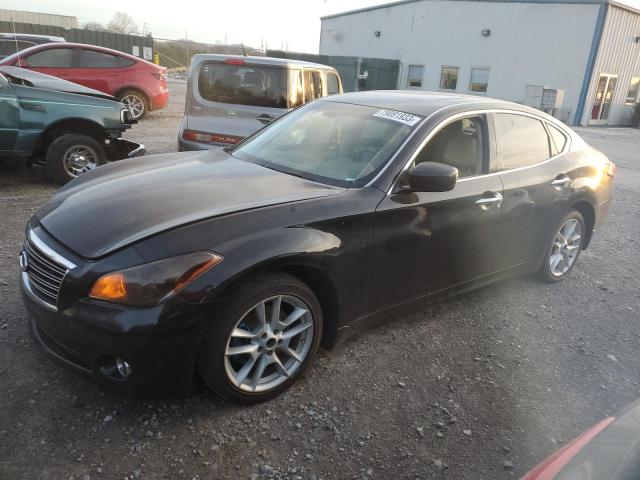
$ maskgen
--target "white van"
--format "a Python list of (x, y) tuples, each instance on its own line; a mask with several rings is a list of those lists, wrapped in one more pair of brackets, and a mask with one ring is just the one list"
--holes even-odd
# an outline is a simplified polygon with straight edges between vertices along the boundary
[(188, 78), (185, 114), (181, 125), (178, 144), (180, 150), (199, 150), (235, 144), (288, 111), (304, 103), (323, 96), (342, 93), (341, 79), (334, 68), (324, 65), (288, 59), (250, 56), (237, 56), (210, 54), (198, 54), (193, 57)]

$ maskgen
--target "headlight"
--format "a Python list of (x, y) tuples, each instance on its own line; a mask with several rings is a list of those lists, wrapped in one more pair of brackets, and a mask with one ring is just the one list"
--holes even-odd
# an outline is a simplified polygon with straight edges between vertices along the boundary
[(89, 296), (93, 298), (138, 307), (156, 305), (176, 294), (205, 272), (222, 261), (221, 256), (208, 252), (196, 252), (169, 258), (106, 274), (98, 279), (92, 287)]

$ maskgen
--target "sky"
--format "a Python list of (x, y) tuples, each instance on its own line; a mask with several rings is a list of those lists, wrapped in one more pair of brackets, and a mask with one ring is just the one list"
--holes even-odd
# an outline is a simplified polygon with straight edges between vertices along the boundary
[[(206, 2), (194, 0), (2, 0), (2, 8), (77, 16), (81, 25), (87, 22), (98, 22), (106, 24), (116, 11), (123, 11), (132, 16), (140, 29), (144, 27), (157, 38), (181, 39), (185, 38), (206, 43), (224, 42), (229, 43), (239, 43), (258, 48), (265, 46), (269, 48), (284, 49), (291, 51), (317, 53), (319, 46), (321, 16), (389, 2), (388, 0), (213, 0)], [(640, 0), (625, 0), (624, 2), (640, 9)]]

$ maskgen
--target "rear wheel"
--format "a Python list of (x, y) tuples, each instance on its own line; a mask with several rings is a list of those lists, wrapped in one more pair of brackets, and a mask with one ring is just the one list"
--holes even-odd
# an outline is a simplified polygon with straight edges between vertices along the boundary
[(128, 90), (121, 93), (117, 98), (128, 108), (132, 118), (136, 120), (140, 120), (144, 118), (149, 109), (148, 102), (144, 94), (135, 90)]
[(551, 283), (557, 282), (563, 279), (574, 267), (580, 254), (584, 240), (586, 231), (585, 221), (581, 213), (576, 210), (572, 210), (560, 221), (555, 231), (548, 247), (542, 264), (538, 272), (539, 277), (544, 281)]
[(245, 403), (256, 403), (273, 398), (290, 387), (308, 367), (317, 352), (322, 332), (322, 316), (319, 303), (313, 292), (304, 283), (284, 273), (258, 277), (240, 287), (236, 295), (224, 305), (218, 319), (213, 320), (201, 347), (198, 362), (198, 371), (209, 387), (225, 398)]
[(63, 184), (82, 174), (95, 169), (106, 162), (106, 154), (102, 145), (92, 137), (81, 134), (71, 133), (60, 136), (49, 145), (46, 154), (46, 162), (48, 167), (54, 178), (58, 183)]

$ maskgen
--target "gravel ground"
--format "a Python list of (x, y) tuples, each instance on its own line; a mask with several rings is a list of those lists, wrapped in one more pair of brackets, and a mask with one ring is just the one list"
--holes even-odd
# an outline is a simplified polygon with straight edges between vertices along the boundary
[[(188, 399), (137, 403), (100, 392), (90, 381), (66, 371), (38, 352), (27, 332), (26, 313), (19, 299), (16, 262), (25, 223), (33, 210), (46, 201), (56, 188), (38, 168), (11, 173), (0, 171), (0, 479), (234, 478), (381, 479), (397, 478), (514, 479), (584, 429), (640, 396), (640, 374), (637, 357), (640, 338), (639, 223), (637, 203), (640, 196), (640, 167), (637, 159), (640, 131), (628, 129), (580, 129), (583, 136), (618, 164), (615, 202), (608, 220), (569, 278), (557, 285), (540, 284), (529, 278), (512, 279), (459, 298), (396, 315), (391, 322), (368, 331), (319, 356), (311, 370), (289, 392), (266, 404), (243, 408), (225, 402), (203, 390)], [(146, 144), (150, 153), (173, 151), (183, 107), (184, 84), (171, 84), (172, 100), (168, 109), (152, 114), (126, 135)]]

